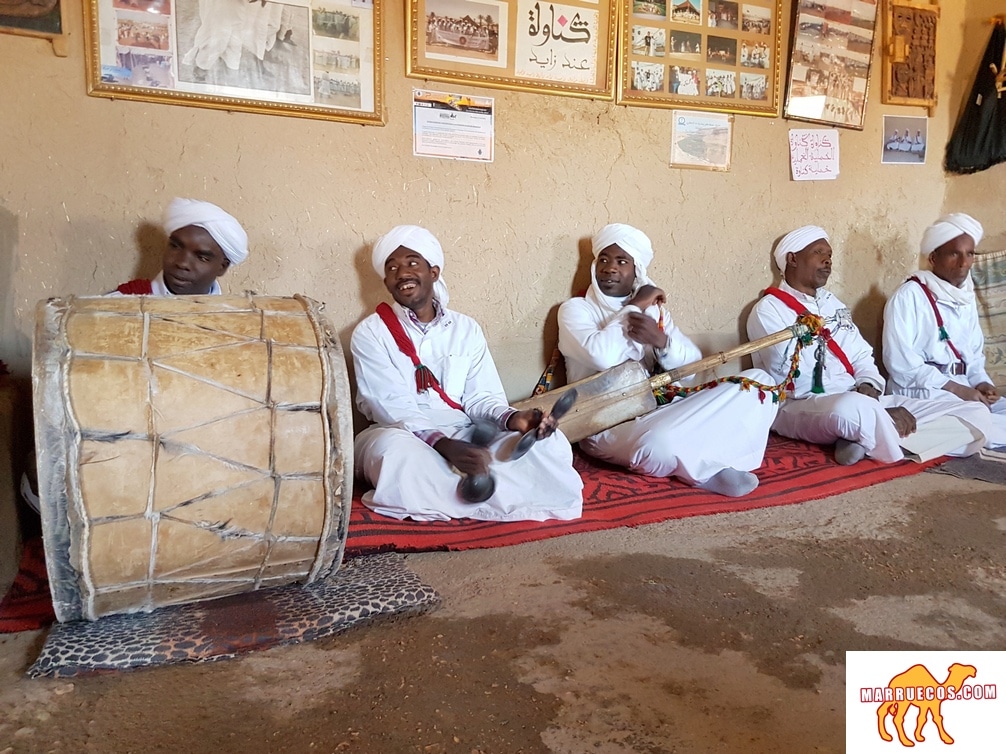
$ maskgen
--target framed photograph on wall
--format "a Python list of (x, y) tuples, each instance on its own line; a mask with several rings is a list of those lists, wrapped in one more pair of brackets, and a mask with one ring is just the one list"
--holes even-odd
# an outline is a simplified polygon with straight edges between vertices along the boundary
[(0, 3), (0, 32), (26, 36), (31, 36), (50, 40), (55, 54), (60, 57), (68, 57), (68, 51), (65, 31), (66, 23), (63, 0), (8, 0)]
[(780, 75), (788, 16), (782, 0), (620, 0), (620, 43), (617, 100), (618, 104), (737, 113), (775, 117), (780, 113), (781, 94)]
[(728, 113), (708, 112), (698, 112), (682, 110), (672, 112), (671, 152), (670, 167), (723, 171), (730, 171), (732, 144), (733, 115)]
[(562, 2), (543, 2), (539, 0), (408, 0), (406, 76), (415, 78), (522, 91), (550, 93), (609, 100), (613, 97), (616, 22), (614, 0), (566, 0)]
[(380, 125), (384, 125), (381, 38), (382, 0), (254, 0), (85, 0), (85, 21), (88, 92), (93, 96)]
[(794, 20), (784, 114), (786, 118), (862, 130), (864, 125), (877, 14), (877, 0), (797, 0)]

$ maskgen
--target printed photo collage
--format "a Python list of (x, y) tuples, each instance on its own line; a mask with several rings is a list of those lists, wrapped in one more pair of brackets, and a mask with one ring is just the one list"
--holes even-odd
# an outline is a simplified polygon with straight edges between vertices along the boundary
[(114, 48), (101, 48), (101, 82), (158, 89), (254, 98), (267, 95), (281, 101), (356, 110), (364, 106), (362, 92), (374, 88), (366, 77), (372, 74), (372, 61), (366, 61), (361, 45), (361, 24), (372, 25), (373, 0), (317, 0), (309, 6), (272, 2), (235, 3), (231, 0), (100, 0), (111, 4), (111, 12), (100, 13), (103, 26), (114, 23)]
[(666, 95), (677, 98), (709, 98), (768, 103), (772, 82), (774, 19), (772, 0), (631, 0), (629, 25), (631, 74), (630, 88), (635, 91)]

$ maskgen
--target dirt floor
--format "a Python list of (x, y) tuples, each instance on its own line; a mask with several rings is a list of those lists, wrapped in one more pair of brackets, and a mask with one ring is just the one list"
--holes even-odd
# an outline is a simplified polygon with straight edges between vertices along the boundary
[(1002, 649), (1006, 644), (1006, 487), (926, 473), (849, 494), (793, 506), (566, 537), (518, 547), (451, 554), (409, 555), (407, 564), (440, 592), (444, 604), (434, 612), (372, 624), (318, 643), (275, 649), (209, 665), (180, 666), (65, 681), (31, 681), (22, 676), (44, 640), (44, 631), (0, 637), (0, 752), (310, 752), (510, 754), (537, 752), (585, 753), (842, 752), (845, 740), (844, 651), (870, 649)]

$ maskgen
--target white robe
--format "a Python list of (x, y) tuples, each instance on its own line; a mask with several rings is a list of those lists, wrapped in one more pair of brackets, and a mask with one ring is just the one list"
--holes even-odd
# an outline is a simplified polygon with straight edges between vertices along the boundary
[[(946, 331), (963, 358), (967, 370), (962, 374), (951, 374), (953, 366), (960, 363), (947, 342), (941, 340), (933, 308), (921, 287), (912, 280), (905, 281), (893, 294), (885, 307), (883, 339), (884, 362), (889, 374), (888, 388), (893, 394), (926, 399), (962, 400), (941, 387), (949, 380), (973, 388), (984, 382), (994, 384), (985, 367), (984, 336), (979, 323), (976, 302), (955, 300), (943, 291), (930, 271), (916, 273), (928, 286), (936, 298)], [(992, 406), (991, 427), (987, 442), (990, 447), (1006, 445), (1006, 399), (1001, 398)]]
[[(853, 366), (855, 376), (850, 374), (830, 349), (826, 349), (823, 378), (824, 394), (813, 394), (812, 387), (817, 341), (800, 352), (800, 375), (794, 380), (795, 390), (783, 403), (772, 429), (785, 436), (819, 444), (830, 444), (841, 438), (861, 444), (871, 458), (888, 463), (904, 458), (895, 424), (885, 409), (904, 406), (915, 418), (918, 426), (945, 415), (955, 416), (969, 426), (978, 437), (972, 443), (951, 450), (950, 455), (971, 455), (982, 446), (988, 427), (987, 413), (958, 401), (921, 400), (899, 396), (881, 396), (880, 400), (855, 392), (857, 385), (866, 382), (883, 392), (884, 383), (874, 360), (872, 349), (853, 322), (849, 308), (823, 287), (812, 296), (802, 293), (783, 281), (779, 287), (793, 296), (811, 312), (824, 318), (826, 326)], [(747, 323), (748, 338), (753, 340), (778, 331), (795, 323), (798, 314), (775, 296), (765, 295), (753, 308)], [(752, 354), (753, 363), (773, 375), (774, 381), (781, 381), (789, 370), (795, 341), (789, 341)]]
[[(756, 391), (743, 391), (736, 385), (727, 383), (674, 401), (644, 416), (628, 421), (581, 441), (580, 446), (585, 452), (638, 473), (654, 476), (674, 476), (691, 485), (704, 482), (724, 468), (751, 471), (762, 465), (769, 429), (777, 411), (769, 396), (762, 404)], [(577, 381), (630, 360), (641, 361), (651, 369), (657, 359), (653, 348), (635, 342), (626, 335), (625, 325), (629, 312), (641, 312), (637, 306), (625, 306), (613, 314), (606, 313), (589, 291), (587, 297), (568, 300), (559, 309), (559, 347), (564, 356), (569, 381)], [(665, 314), (664, 331), (669, 337), (668, 347), (658, 360), (662, 370), (670, 369), (701, 359), (701, 352)], [(768, 382), (768, 376), (756, 369), (741, 373), (757, 381)], [(660, 310), (655, 306), (646, 310), (648, 315), (659, 321)]]
[(495, 460), (490, 469), (496, 480), (496, 491), (485, 503), (467, 503), (456, 492), (462, 476), (435, 450), (416, 434), (438, 431), (453, 439), (470, 439), (474, 419), (486, 419), (498, 424), (510, 408), (481, 328), (473, 319), (448, 309), (424, 334), (397, 303), (391, 305), (415, 346), (421, 363), (429, 368), (449, 396), (464, 407), (464, 412), (451, 407), (432, 389), (417, 394), (413, 362), (396, 346), (390, 331), (376, 313), (363, 320), (352, 333), (351, 346), (357, 384), (357, 407), (374, 425), (360, 433), (355, 442), (356, 469), (376, 488), (363, 496), (364, 503), (378, 513), (400, 519), (439, 520), (458, 518), (505, 521), (579, 518), (582, 511), (582, 479), (572, 467), (572, 449), (561, 432), (538, 442), (518, 461), (505, 460), (520, 434), (504, 431), (489, 448)]

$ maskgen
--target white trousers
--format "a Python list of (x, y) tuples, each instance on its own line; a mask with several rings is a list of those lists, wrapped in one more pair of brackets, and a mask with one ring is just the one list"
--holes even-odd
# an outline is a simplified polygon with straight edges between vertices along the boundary
[[(726, 467), (751, 472), (762, 464), (769, 431), (777, 412), (777, 406), (767, 393), (764, 402), (759, 401), (757, 389), (746, 391), (734, 384), (726, 383), (675, 401), (639, 418), (624, 423), (581, 441), (580, 446), (586, 453), (645, 475), (662, 477), (674, 476), (691, 485), (704, 482)], [(768, 385), (774, 383), (767, 373), (755, 369), (743, 371), (741, 375)]]
[(780, 409), (773, 429), (781, 435), (817, 444), (830, 444), (841, 438), (858, 443), (865, 448), (868, 456), (882, 462), (891, 463), (904, 458), (895, 424), (885, 409), (902, 406), (915, 417), (918, 426), (944, 415), (955, 416), (981, 435), (980, 439), (951, 451), (949, 455), (964, 456), (973, 454), (981, 448), (990, 431), (990, 413), (982, 404), (958, 400), (927, 400), (902, 396), (881, 396), (879, 400), (857, 392), (851, 391), (827, 395), (812, 395), (799, 399), (787, 399)]
[[(989, 424), (989, 430), (986, 434), (987, 439), (985, 447), (991, 448), (995, 447), (1006, 446), (1006, 398), (1001, 397), (998, 401), (985, 410), (990, 411)], [(940, 389), (914, 389), (909, 392), (914, 397), (922, 398), (928, 400), (946, 400), (964, 402), (961, 398), (948, 391)], [(984, 404), (968, 401), (984, 407)]]
[[(457, 489), (462, 477), (436, 450), (410, 432), (396, 428), (383, 428), (374, 426), (363, 431), (355, 440), (355, 461), (357, 470), (376, 488), (364, 494), (363, 502), (377, 513), (399, 519), (410, 518), (419, 521), (444, 520), (466, 518), (493, 521), (576, 519), (582, 515), (582, 480), (572, 466), (572, 450), (566, 438), (559, 432), (544, 440), (539, 440), (526, 455), (515, 461), (495, 460), (490, 467), (497, 484), (494, 494), (483, 503), (469, 503), (460, 498)], [(488, 448), (495, 459), (506, 459), (520, 435), (515, 432), (505, 432)], [(474, 428), (468, 427), (455, 434), (453, 439), (468, 440)]]

